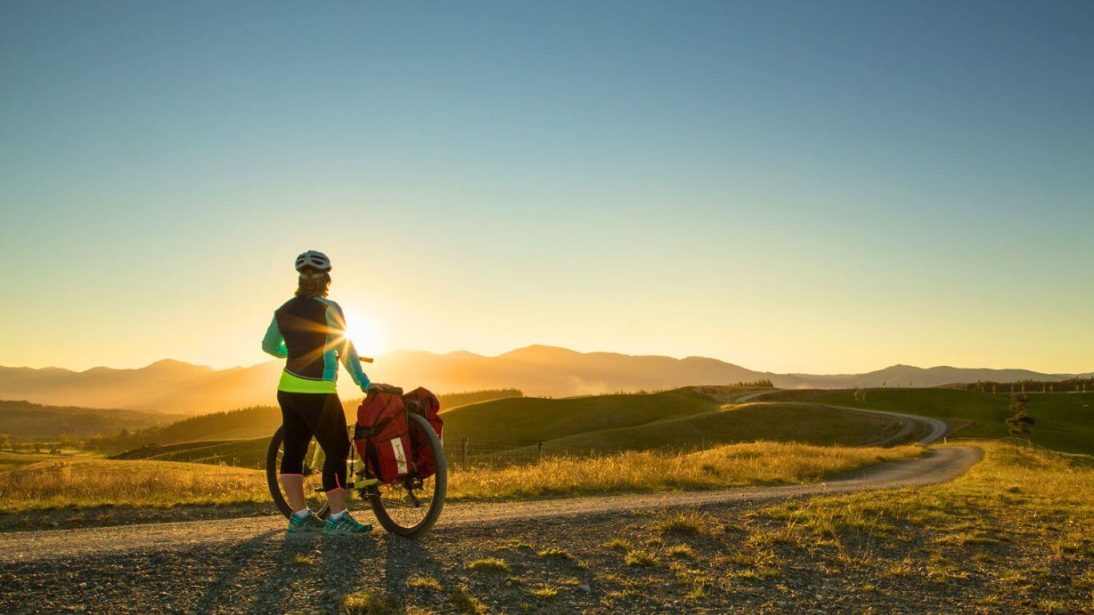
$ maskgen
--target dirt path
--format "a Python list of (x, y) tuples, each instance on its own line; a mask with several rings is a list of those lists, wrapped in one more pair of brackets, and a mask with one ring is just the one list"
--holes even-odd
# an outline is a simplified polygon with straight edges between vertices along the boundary
[[(434, 534), (464, 526), (488, 527), (545, 518), (573, 518), (603, 516), (620, 512), (733, 503), (759, 504), (783, 499), (849, 492), (935, 484), (956, 478), (980, 459), (979, 450), (974, 448), (946, 448), (934, 450), (919, 459), (877, 465), (838, 480), (812, 484), (734, 489), (722, 491), (591, 497), (525, 502), (448, 505)], [(115, 527), (9, 533), (0, 534), (0, 564), (58, 559), (69, 560), (91, 554), (128, 553), (145, 550), (152, 551), (175, 550), (216, 543), (246, 543), (253, 540), (280, 540), (285, 519), (273, 516), (246, 519), (163, 523)]]

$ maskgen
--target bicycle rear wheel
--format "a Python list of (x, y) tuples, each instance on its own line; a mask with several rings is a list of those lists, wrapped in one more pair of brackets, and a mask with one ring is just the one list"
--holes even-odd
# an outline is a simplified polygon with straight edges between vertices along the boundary
[(368, 497), (373, 511), (381, 526), (390, 533), (408, 537), (413, 537), (428, 531), (436, 521), (443, 508), (447, 483), (446, 461), (441, 442), (433, 428), (425, 418), (417, 414), (408, 413), (408, 422), (413, 438), (427, 443), (436, 471), (432, 476), (424, 479), (412, 475), (396, 484), (383, 484), (369, 488)]
[[(322, 486), (322, 467), (325, 459), (321, 448), (313, 438), (305, 456), (302, 471), (304, 482), (304, 491), (306, 504), (320, 517), (325, 517), (329, 509)], [(286, 518), (294, 512), (289, 504), (279, 479), (280, 466), (283, 455), (283, 426), (275, 432), (267, 451), (266, 470), (268, 485), (274, 502), (278, 509)]]

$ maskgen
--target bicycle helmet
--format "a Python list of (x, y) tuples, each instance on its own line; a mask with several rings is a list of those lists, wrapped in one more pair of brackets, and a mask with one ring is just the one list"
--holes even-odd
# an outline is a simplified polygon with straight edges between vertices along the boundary
[(331, 270), (331, 264), (329, 258), (321, 252), (313, 250), (308, 250), (297, 257), (295, 263), (295, 267), (298, 272), (303, 272), (305, 268), (309, 268), (319, 272), (327, 272)]

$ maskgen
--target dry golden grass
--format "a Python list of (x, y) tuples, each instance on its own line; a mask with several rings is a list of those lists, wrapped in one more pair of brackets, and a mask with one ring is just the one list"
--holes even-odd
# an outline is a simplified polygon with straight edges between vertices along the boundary
[(676, 534), (694, 536), (715, 532), (719, 522), (711, 516), (694, 510), (684, 510), (686, 511), (662, 512), (658, 516), (650, 528), (661, 534)]
[(1049, 540), (1046, 544), (1054, 555), (1060, 557), (1090, 548), (1094, 542), (1080, 530), (1094, 526), (1094, 469), (1074, 462), (1065, 456), (1026, 449), (1007, 444), (989, 441), (976, 443), (985, 453), (985, 458), (957, 480), (937, 486), (814, 499), (804, 503), (787, 503), (770, 508), (772, 512), (791, 521), (794, 527), (820, 534), (831, 534), (846, 530), (866, 530), (881, 535), (891, 535), (907, 525), (929, 527), (937, 532), (931, 543), (953, 546), (974, 546), (1021, 539)]
[(435, 578), (431, 576), (421, 575), (415, 575), (407, 579), (407, 586), (412, 588), (427, 589), (437, 591), (442, 591), (442, 584)]
[(48, 460), (55, 457), (47, 454), (32, 453), (28, 452), (24, 453), (22, 452), (0, 451), (0, 471), (9, 470)]
[(634, 549), (626, 553), (624, 560), (625, 565), (631, 567), (647, 567), (656, 566), (661, 564), (655, 553), (638, 549)]
[(146, 506), (165, 507), (190, 504), (221, 504), (245, 502), (268, 502), (270, 497), (263, 472), (232, 467), (170, 462), (80, 459), (61, 461), (48, 461), (0, 473), (0, 512), (72, 507), (119, 506)]
[(553, 600), (558, 596), (559, 592), (557, 589), (546, 585), (543, 585), (537, 588), (529, 590), (529, 594), (541, 600)]
[(556, 547), (550, 547), (536, 552), (537, 557), (561, 560), (569, 560), (574, 558), (569, 552), (564, 549)]
[(685, 544), (675, 544), (667, 547), (663, 552), (669, 557), (683, 559), (690, 559), (695, 557), (695, 552), (693, 548)]
[(489, 557), (478, 559), (468, 563), (465, 567), (470, 570), (482, 572), (509, 572), (510, 568), (507, 562), (497, 557)]
[(479, 501), (522, 498), (563, 497), (589, 494), (654, 492), (680, 490), (701, 490), (754, 485), (789, 484), (823, 480), (837, 474), (880, 462), (911, 458), (921, 455), (924, 449), (918, 445), (889, 448), (855, 448), (825, 447), (791, 443), (758, 442), (725, 446), (684, 455), (649, 451), (621, 453), (597, 457), (549, 458), (535, 464), (498, 469), (488, 468), (451, 471), (447, 499)]
[[(798, 553), (811, 552), (842, 574), (849, 570), (873, 576), (880, 584), (925, 582), (930, 587), (975, 588), (976, 597), (988, 604), (1038, 598), (1069, 612), (1090, 608), (1094, 592), (1080, 586), (1094, 556), (1094, 469), (1079, 458), (989, 441), (976, 443), (985, 452), (985, 459), (953, 482), (934, 486), (819, 498), (770, 506), (754, 514), (747, 543), (775, 544), (766, 537), (772, 533)], [(1067, 578), (1078, 592), (1058, 583)]]
[(464, 613), (471, 615), (477, 615), (488, 612), (483, 602), (473, 595), (470, 592), (466, 586), (461, 585), (452, 589), (449, 595), (449, 600), (453, 607), (457, 612)]
[[(725, 446), (689, 454), (630, 452), (597, 457), (549, 458), (533, 465), (453, 471), (450, 475), (448, 500), (488, 501), (602, 494), (714, 489), (737, 486), (797, 483), (815, 481), (875, 463), (915, 457), (922, 453), (922, 447), (909, 446), (886, 449), (825, 447), (788, 443), (763, 442)], [(73, 507), (132, 506), (164, 508), (180, 505), (207, 505), (270, 502), (264, 471), (224, 466), (161, 461), (57, 458), (0, 472), (0, 513)]]
[(404, 612), (395, 601), (385, 595), (366, 592), (357, 592), (343, 597), (341, 611), (346, 615), (386, 615)]

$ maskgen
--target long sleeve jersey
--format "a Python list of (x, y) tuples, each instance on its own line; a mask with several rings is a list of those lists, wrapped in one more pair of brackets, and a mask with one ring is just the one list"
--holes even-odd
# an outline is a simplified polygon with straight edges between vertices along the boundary
[(262, 341), (262, 349), (273, 356), (286, 359), (286, 364), (278, 387), (280, 391), (303, 393), (335, 393), (339, 359), (350, 374), (354, 382), (364, 391), (370, 382), (363, 370), (352, 342), (345, 337), (345, 319), (341, 307), (334, 301), (321, 297), (294, 297), (277, 309)]

